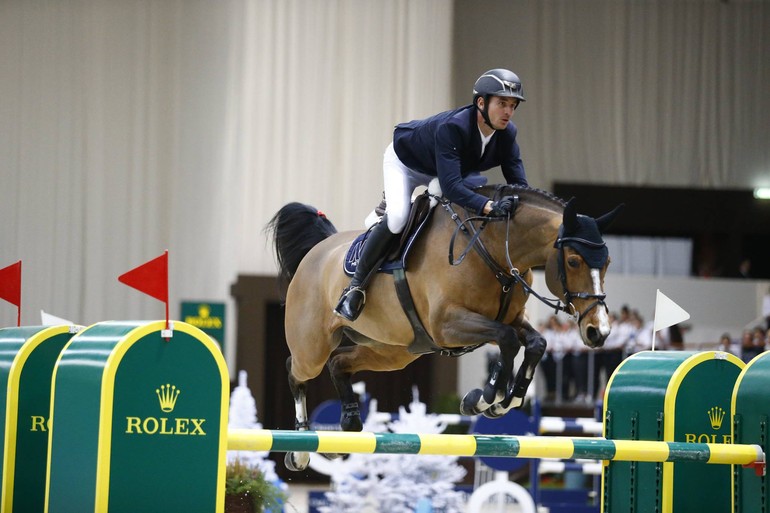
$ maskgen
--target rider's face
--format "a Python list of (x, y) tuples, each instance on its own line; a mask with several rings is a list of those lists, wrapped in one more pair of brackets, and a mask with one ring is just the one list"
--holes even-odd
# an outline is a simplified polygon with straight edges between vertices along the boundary
[(487, 107), (487, 113), (492, 126), (497, 130), (504, 130), (513, 116), (515, 110), (520, 100), (514, 98), (504, 97), (492, 96)]

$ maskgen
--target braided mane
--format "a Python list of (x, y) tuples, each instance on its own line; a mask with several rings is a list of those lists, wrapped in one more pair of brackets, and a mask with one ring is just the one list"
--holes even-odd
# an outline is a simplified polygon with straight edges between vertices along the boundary
[(517, 194), (522, 202), (526, 203), (558, 212), (562, 212), (566, 204), (564, 200), (550, 192), (545, 190), (517, 185), (486, 185), (476, 190), (481, 194), (491, 198), (497, 196), (498, 198), (507, 195)]

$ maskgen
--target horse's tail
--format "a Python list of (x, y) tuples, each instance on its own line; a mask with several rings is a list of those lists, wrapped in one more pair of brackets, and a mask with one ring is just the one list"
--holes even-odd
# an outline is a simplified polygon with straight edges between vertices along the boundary
[(320, 242), (338, 231), (322, 212), (311, 206), (296, 202), (292, 202), (281, 208), (266, 225), (265, 231), (273, 235), (275, 253), (279, 269), (279, 277), (287, 283), (291, 281), (301, 261), (310, 250)]

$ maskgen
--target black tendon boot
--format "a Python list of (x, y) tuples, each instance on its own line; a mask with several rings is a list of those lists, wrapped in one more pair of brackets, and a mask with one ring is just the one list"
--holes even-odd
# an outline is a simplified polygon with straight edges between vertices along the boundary
[(355, 321), (360, 314), (365, 304), (365, 289), (369, 281), (383, 261), (391, 244), (397, 236), (388, 229), (387, 222), (387, 215), (385, 215), (378, 224), (373, 227), (366, 240), (354, 274), (348, 287), (344, 289), (341, 297), (334, 311), (338, 315), (350, 321)]

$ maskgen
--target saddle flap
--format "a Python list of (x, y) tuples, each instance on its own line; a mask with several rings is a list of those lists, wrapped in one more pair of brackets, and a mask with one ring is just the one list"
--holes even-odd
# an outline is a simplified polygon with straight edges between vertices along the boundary
[[(433, 210), (429, 194), (425, 193), (416, 197), (412, 203), (409, 216), (398, 245), (388, 254), (384, 262), (380, 267), (378, 272), (392, 273), (394, 269), (399, 268), (406, 269), (406, 263), (409, 252), (415, 241), (426, 225)], [(347, 251), (343, 264), (343, 270), (349, 276), (353, 276), (365, 242), (367, 231), (356, 237)]]

